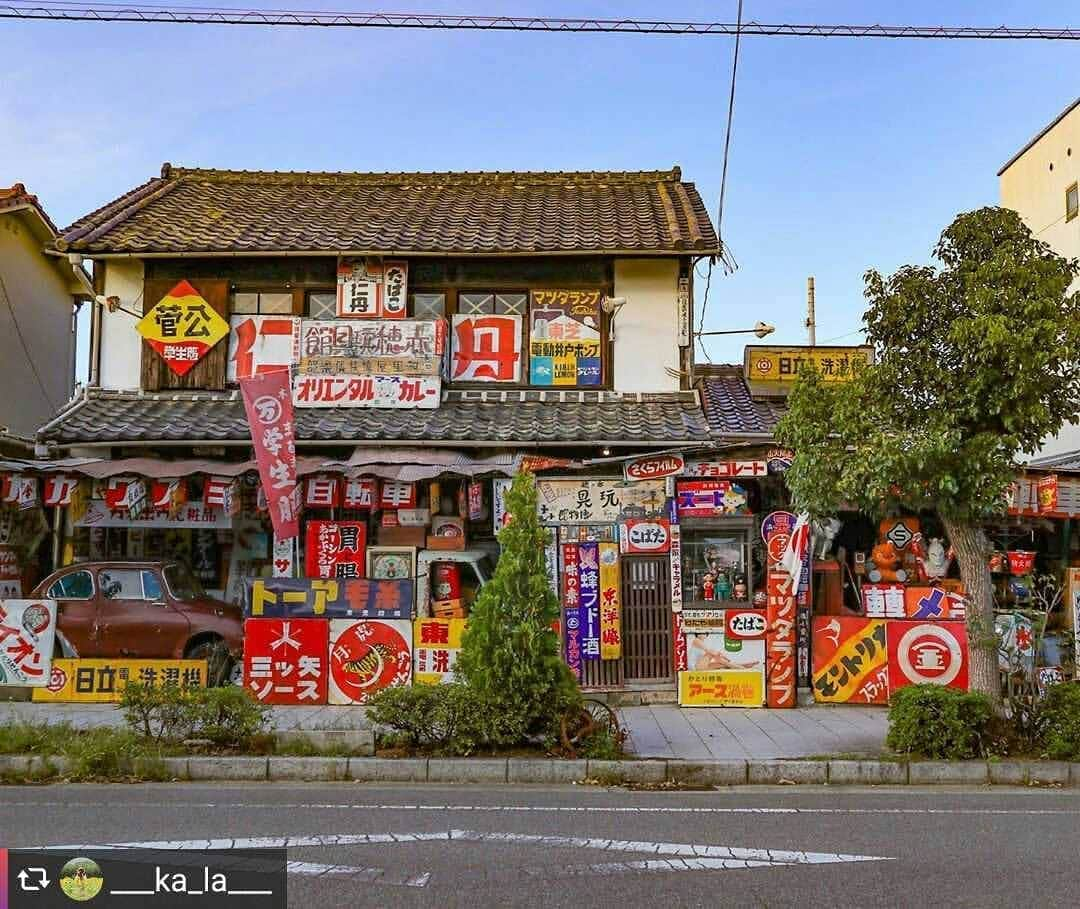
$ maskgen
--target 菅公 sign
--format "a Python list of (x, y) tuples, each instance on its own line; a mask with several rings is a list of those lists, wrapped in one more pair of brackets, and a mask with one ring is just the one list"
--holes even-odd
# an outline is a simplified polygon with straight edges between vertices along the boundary
[(170, 370), (181, 376), (190, 371), (208, 351), (229, 334), (229, 325), (188, 281), (180, 281), (172, 290), (146, 313), (136, 326), (136, 330), (165, 361)]

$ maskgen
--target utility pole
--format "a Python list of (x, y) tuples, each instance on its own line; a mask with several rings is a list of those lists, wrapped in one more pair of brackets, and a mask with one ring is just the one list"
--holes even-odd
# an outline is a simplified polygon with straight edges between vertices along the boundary
[(808, 330), (809, 344), (812, 347), (816, 345), (816, 328), (815, 305), (815, 280), (813, 276), (809, 276), (807, 280), (807, 317), (805, 325)]

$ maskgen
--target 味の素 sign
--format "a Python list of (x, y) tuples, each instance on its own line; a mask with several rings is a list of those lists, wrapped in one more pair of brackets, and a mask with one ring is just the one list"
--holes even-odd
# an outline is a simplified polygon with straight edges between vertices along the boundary
[(181, 376), (189, 372), (208, 351), (229, 334), (229, 325), (188, 281), (181, 281), (163, 298), (142, 317), (135, 329), (163, 359), (172, 371)]

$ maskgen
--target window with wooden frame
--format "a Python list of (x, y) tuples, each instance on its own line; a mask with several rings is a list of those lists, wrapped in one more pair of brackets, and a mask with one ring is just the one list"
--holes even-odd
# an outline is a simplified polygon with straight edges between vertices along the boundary
[[(445, 296), (444, 307), (450, 329), (447, 377), (451, 382), (479, 387), (498, 385), (520, 386), (528, 383), (528, 354), (525, 339), (529, 293), (525, 288), (493, 288), (469, 287), (453, 290)], [(421, 298), (420, 304), (429, 302)]]
[(294, 311), (294, 296), (291, 290), (266, 292), (258, 291), (234, 291), (231, 296), (231, 313), (238, 315), (292, 315)]
[(1066, 222), (1073, 220), (1080, 212), (1080, 192), (1078, 192), (1078, 184), (1075, 182), (1066, 189), (1065, 194)]
[(337, 293), (335, 289), (320, 290), (308, 290), (306, 299), (305, 315), (309, 318), (323, 320), (337, 319), (336, 308)]

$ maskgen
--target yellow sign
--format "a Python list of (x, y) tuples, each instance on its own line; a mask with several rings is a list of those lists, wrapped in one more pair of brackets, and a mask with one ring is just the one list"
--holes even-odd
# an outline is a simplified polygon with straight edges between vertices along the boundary
[(199, 293), (186, 281), (181, 281), (145, 315), (136, 326), (136, 330), (159, 354), (174, 373), (185, 376), (208, 351), (229, 334), (230, 326)]
[(207, 660), (144, 660), (121, 658), (73, 659), (59, 658), (53, 660), (48, 687), (34, 689), (32, 699), (36, 702), (111, 702), (120, 701), (126, 684), (133, 682), (146, 686), (161, 687), (172, 684), (181, 687), (204, 687), (207, 679)]
[(415, 618), (413, 636), (414, 683), (434, 685), (452, 680), (454, 667), (467, 621), (462, 618)]
[(744, 378), (751, 383), (794, 383), (800, 370), (808, 366), (814, 366), (824, 381), (831, 382), (849, 381), (869, 364), (873, 362), (873, 353), (870, 347), (783, 347), (750, 345), (744, 348)]
[(761, 707), (764, 701), (764, 673), (759, 670), (746, 670), (679, 671), (679, 705), (684, 706), (722, 706)]
[(612, 542), (600, 542), (599, 547), (600, 643), (602, 660), (621, 659), (621, 602), (619, 556), (619, 544)]

